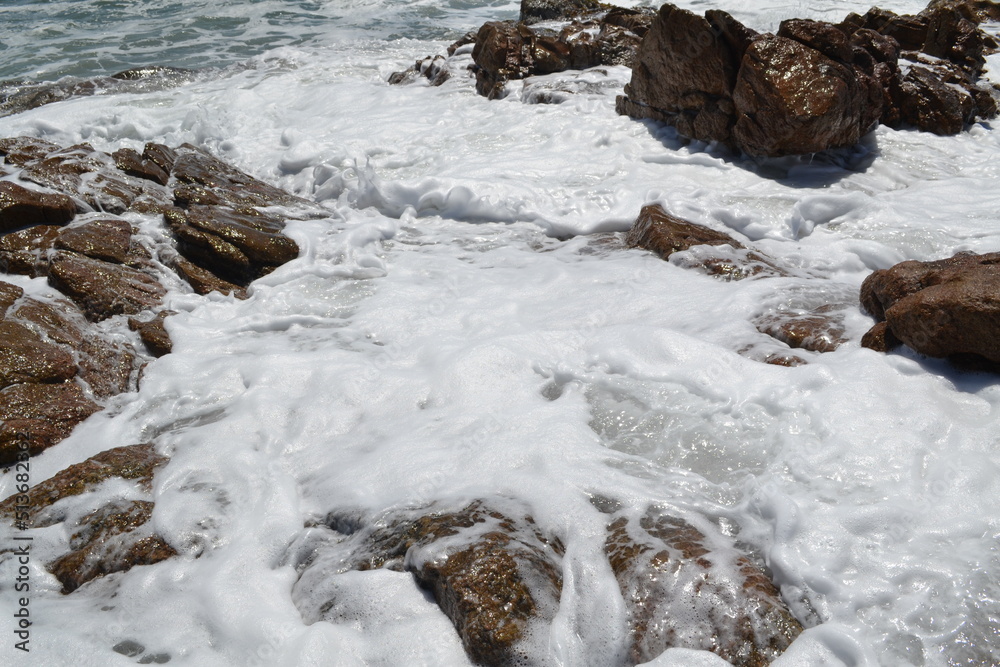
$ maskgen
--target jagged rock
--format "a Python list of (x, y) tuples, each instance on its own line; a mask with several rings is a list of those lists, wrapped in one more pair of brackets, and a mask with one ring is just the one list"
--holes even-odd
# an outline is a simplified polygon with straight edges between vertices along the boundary
[(165, 318), (170, 315), (173, 311), (162, 311), (149, 321), (141, 321), (135, 318), (129, 318), (128, 322), (130, 330), (137, 331), (147, 350), (155, 357), (160, 357), (172, 352), (172, 342), (164, 324)]
[(800, 43), (783, 37), (764, 35), (755, 40), (745, 54), (732, 96), (740, 115), (733, 129), (733, 139), (738, 147), (751, 155), (772, 156), (809, 153), (856, 144), (882, 116), (883, 92), (875, 80), (856, 69), (835, 61)]
[(158, 305), (166, 293), (166, 289), (155, 279), (148, 275), (130, 267), (94, 259), (76, 253), (59, 251), (54, 254), (50, 264), (49, 283), (78, 304), (92, 321), (99, 321), (118, 314), (135, 314)]
[(767, 575), (749, 559), (719, 537), (711, 539), (683, 519), (651, 508), (638, 522), (623, 515), (615, 516), (609, 526), (605, 549), (625, 600), (632, 639), (630, 649), (631, 664), (652, 660), (666, 649), (676, 647), (711, 651), (739, 667), (756, 667), (768, 664), (785, 650), (803, 629), (781, 600), (778, 590)]
[(69, 382), (61, 384), (15, 384), (0, 390), (0, 460), (0, 466), (8, 466), (17, 461), (21, 443), (25, 443), (32, 457), (67, 437), (77, 424), (102, 408), (86, 398), (78, 385)]
[(519, 21), (528, 25), (542, 21), (569, 20), (610, 8), (611, 7), (596, 0), (521, 0)]
[(190, 144), (184, 144), (175, 151), (176, 156), (169, 172), (178, 182), (199, 185), (209, 189), (227, 205), (235, 209), (275, 206), (303, 206), (315, 208), (312, 203), (256, 179)]
[[(647, 118), (674, 124), (680, 134), (694, 139), (719, 142), (751, 155), (769, 157), (808, 153), (852, 145), (880, 121), (896, 128), (904, 123), (941, 134), (955, 133), (977, 118), (991, 118), (998, 112), (994, 93), (979, 81), (987, 36), (958, 10), (943, 6), (915, 16), (901, 16), (875, 7), (863, 16), (852, 14), (839, 24), (800, 19), (783, 21), (777, 35), (756, 35), (722, 12), (707, 12), (704, 18), (668, 4), (662, 7), (637, 54), (632, 79), (616, 103), (617, 112), (637, 118)], [(931, 67), (899, 67), (900, 56), (912, 60), (931, 56), (936, 59)], [(924, 57), (900, 51), (899, 45), (924, 52)]]
[(787, 344), (789, 347), (818, 352), (831, 352), (847, 341), (846, 334), (841, 313), (834, 306), (822, 306), (813, 310), (802, 312), (789, 312), (772, 314), (759, 318), (755, 323), (757, 330)]
[(861, 346), (879, 352), (888, 352), (902, 344), (892, 333), (888, 326), (887, 322), (881, 321), (871, 328), (862, 338), (861, 342)]
[(150, 142), (145, 145), (142, 155), (142, 159), (151, 161), (163, 171), (169, 175), (172, 170), (177, 157), (176, 151), (164, 145)]
[(129, 148), (123, 148), (111, 154), (118, 169), (131, 176), (147, 179), (165, 186), (169, 180), (169, 173), (152, 160), (145, 158), (136, 151)]
[[(87, 514), (70, 527), (69, 552), (49, 563), (48, 568), (63, 584), (63, 593), (69, 593), (90, 580), (110, 573), (126, 571), (137, 565), (153, 564), (175, 555), (176, 551), (152, 531), (149, 521), (154, 503), (143, 499), (116, 499)], [(12, 496), (0, 503), (0, 515), (15, 522), (22, 529), (51, 526), (67, 520), (66, 503), (56, 503), (87, 493), (109, 478), (114, 477), (136, 481), (139, 493), (148, 496), (154, 471), (166, 462), (166, 458), (157, 454), (152, 445), (142, 444), (111, 449), (66, 469), (22, 494)]]
[(48, 271), (48, 262), (47, 251), (54, 246), (60, 227), (52, 225), (37, 225), (32, 227), (0, 236), (0, 270), (5, 273), (25, 275), (32, 277), (45, 276)]
[(626, 236), (625, 241), (627, 245), (646, 249), (654, 252), (664, 259), (668, 259), (673, 253), (699, 245), (729, 245), (735, 248), (745, 247), (728, 234), (669, 215), (659, 204), (651, 204), (643, 207), (636, 221)]
[(631, 80), (615, 104), (619, 113), (673, 123), (682, 134), (709, 141), (730, 142), (730, 136), (737, 119), (737, 112), (732, 93), (743, 56), (753, 33), (723, 12), (715, 12), (707, 19), (669, 4), (664, 4), (638, 49)]
[(22, 167), (27, 163), (41, 158), (60, 149), (59, 145), (40, 139), (22, 136), (20, 137), (0, 138), (0, 156), (4, 156), (5, 163)]
[(23, 289), (10, 283), (0, 281), (0, 316), (4, 315), (9, 308), (19, 299), (24, 295)]
[(438, 55), (419, 60), (411, 67), (404, 71), (394, 73), (388, 78), (388, 83), (395, 85), (413, 82), (422, 77), (428, 80), (432, 86), (440, 86), (451, 77), (451, 73), (447, 66), (447, 60), (442, 56)]
[(932, 0), (921, 14), (932, 13), (942, 9), (946, 9), (957, 12), (964, 18), (977, 23), (985, 21), (1000, 21), (1000, 4), (993, 0)]
[[(337, 516), (328, 517), (328, 522), (337, 529), (354, 531), (339, 547), (345, 550), (336, 570), (388, 568), (411, 571), (420, 584), (428, 588), (454, 625), (471, 660), (480, 665), (538, 665), (540, 641), (557, 610), (561, 587), (561, 544), (542, 535), (532, 519), (513, 503), (477, 501), (458, 511), (413, 510), (389, 512), (379, 520), (363, 526)], [(321, 591), (331, 572), (321, 565), (328, 561), (312, 558), (313, 566), (306, 568), (295, 588)], [(317, 610), (303, 610), (311, 618), (321, 618), (330, 605), (323, 602)]]
[(245, 287), (225, 280), (217, 276), (213, 273), (197, 265), (181, 256), (177, 256), (173, 261), (172, 267), (193, 288), (196, 293), (204, 295), (214, 291), (227, 295), (232, 295), (241, 299), (247, 298), (248, 294)]
[(931, 262), (907, 261), (896, 265), (889, 269), (876, 271), (865, 280), (861, 289), (861, 302), (864, 308), (880, 322), (885, 321), (885, 330), (869, 332), (865, 339), (873, 348), (888, 347), (897, 339), (917, 352), (932, 357), (948, 357), (959, 360), (1000, 363), (1000, 253), (977, 254), (959, 253), (951, 258)]
[(71, 221), (76, 214), (76, 206), (68, 196), (57, 194), (44, 194), (30, 190), (9, 181), (2, 181), (0, 185), (0, 233), (7, 232), (36, 225), (61, 225)]

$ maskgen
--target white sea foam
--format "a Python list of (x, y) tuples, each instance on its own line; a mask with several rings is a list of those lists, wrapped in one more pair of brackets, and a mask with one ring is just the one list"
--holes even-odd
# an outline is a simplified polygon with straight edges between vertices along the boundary
[[(879, 128), (856, 149), (825, 156), (756, 161), (678, 139), (674, 130), (614, 115), (614, 87), (596, 88), (558, 104), (532, 104), (528, 94), (487, 102), (462, 75), (440, 86), (388, 86), (386, 76), (446, 47), (440, 33), (388, 40), (398, 26), (376, 23), (395, 3), (366, 3), (312, 2), (323, 16), (356, 16), (362, 37), (354, 40), (333, 22), (305, 43), (269, 50), (240, 66), (168, 91), (77, 99), (0, 119), (0, 136), (26, 134), (108, 150), (151, 142), (200, 144), (257, 176), (320, 202), (330, 216), (289, 226), (303, 254), (254, 285), (249, 301), (190, 295), (177, 281), (168, 300), (174, 352), (148, 365), (140, 391), (122, 397), (32, 464), (36, 481), (111, 446), (151, 441), (173, 458), (156, 478), (154, 526), (182, 555), (101, 580), (65, 598), (36, 562), (32, 664), (132, 664), (109, 647), (130, 638), (182, 665), (462, 665), (468, 662), (448, 621), (403, 574), (355, 573), (338, 580), (340, 623), (306, 622), (291, 597), (296, 572), (284, 560), (307, 520), (344, 507), (376, 511), (395, 505), (506, 494), (529, 503), (539, 524), (568, 543), (563, 605), (548, 641), (567, 664), (600, 664), (599, 643), (623, 641), (602, 619), (622, 617), (607, 598), (617, 587), (601, 557), (604, 521), (587, 500), (596, 492), (637, 509), (662, 501), (705, 514), (762, 552), (795, 613), (811, 625), (780, 665), (942, 665), (998, 662), (1000, 479), (996, 451), (1000, 392), (992, 376), (961, 374), (934, 360), (862, 350), (857, 342), (870, 322), (855, 301), (865, 275), (906, 258), (937, 259), (961, 250), (1000, 251), (999, 136), (989, 122), (953, 138)], [(723, 282), (622, 245), (607, 233), (626, 230), (642, 205), (654, 201), (689, 219), (732, 232), (792, 269), (790, 277)], [(752, 320), (776, 310), (846, 303), (849, 343), (796, 369), (764, 365), (737, 354), (747, 346), (783, 347), (757, 331)], [(761, 29), (793, 15), (835, 19), (869, 5), (852, 2), (710, 3)], [(718, 664), (712, 655), (670, 651), (650, 665)], [(468, 10), (468, 28), (517, 8), (477, 5)], [(448, 30), (459, 31), (463, 7), (447, 9)], [(133, 218), (156, 243), (158, 219)], [(428, 3), (412, 2), (406, 16), (437, 11)], [(900, 0), (882, 6), (916, 12), (920, 3)], [(12, 478), (0, 475), (0, 497), (11, 493)], [(627, 80), (627, 71), (608, 67), (610, 79)], [(40, 294), (45, 282), (18, 280)]]

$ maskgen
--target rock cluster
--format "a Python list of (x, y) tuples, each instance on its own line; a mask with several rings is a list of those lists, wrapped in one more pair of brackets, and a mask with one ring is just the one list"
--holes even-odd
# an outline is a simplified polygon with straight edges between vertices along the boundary
[[(505, 85), (508, 81), (568, 70), (580, 70), (603, 65), (629, 65), (654, 16), (650, 10), (614, 7), (589, 0), (574, 0), (567, 2), (522, 0), (520, 20), (488, 22), (447, 49), (450, 57), (462, 46), (473, 44), (472, 56), (477, 92), (491, 99), (505, 96)], [(419, 61), (407, 71), (392, 73), (389, 83), (409, 83), (423, 76), (433, 85), (440, 85), (452, 75), (444, 56), (434, 56)], [(563, 23), (558, 29), (533, 25), (545, 21), (557, 21)]]
[[(459, 510), (426, 509), (392, 510), (368, 522), (351, 515), (331, 514), (325, 522), (337, 538), (308, 540), (293, 560), (302, 564), (294, 594), (307, 621), (338, 622), (338, 574), (386, 567), (412, 573), (419, 584), (429, 590), (454, 625), (471, 660), (480, 665), (547, 664), (544, 638), (559, 608), (565, 547), (560, 539), (541, 530), (525, 507), (509, 499), (477, 500)], [(802, 629), (785, 607), (767, 575), (719, 536), (711, 539), (683, 519), (652, 508), (637, 522), (618, 509), (607, 528), (606, 553), (628, 609), (630, 645), (621, 665), (647, 661), (670, 647), (711, 650), (738, 665), (764, 665), (782, 652)]]
[[(64, 148), (38, 138), (19, 137), (0, 139), (5, 180), (0, 181), (0, 271), (42, 278), (68, 299), (43, 300), (26, 294), (13, 283), (0, 282), (0, 466), (15, 462), (23, 442), (32, 456), (65, 438), (76, 424), (100, 409), (101, 400), (134, 388), (141, 360), (132, 345), (106, 335), (90, 324), (125, 315), (150, 354), (160, 357), (172, 346), (163, 321), (170, 312), (162, 310), (164, 267), (171, 267), (199, 293), (217, 290), (244, 298), (249, 283), (298, 255), (298, 245), (281, 233), (285, 220), (260, 209), (277, 206), (309, 213), (315, 206), (257, 180), (189, 144), (175, 149), (148, 143), (142, 153), (126, 148), (109, 155), (84, 144)], [(156, 247), (121, 215), (129, 212), (162, 216), (174, 242), (167, 247)]]
[[(34, 486), (28, 492), (12, 496), (0, 503), (0, 518), (13, 522), (21, 529), (41, 528), (63, 524), (69, 539), (68, 550), (46, 566), (62, 584), (64, 593), (69, 593), (95, 578), (117, 572), (124, 572), (135, 566), (155, 563), (175, 555), (176, 551), (153, 531), (149, 523), (153, 507), (150, 497), (153, 472), (168, 461), (147, 443), (111, 449), (65, 469), (53, 477)], [(133, 482), (133, 492), (127, 499), (119, 498), (110, 501), (71, 521), (67, 517), (74, 516), (73, 507), (87, 507), (88, 497), (101, 484), (112, 477)]]
[(785, 20), (776, 34), (759, 34), (724, 12), (711, 9), (702, 17), (668, 4), (662, 6), (637, 52), (632, 78), (616, 105), (620, 114), (672, 123), (683, 136), (725, 145), (753, 156), (776, 156), (810, 153), (854, 144), (878, 122), (897, 127), (905, 124), (940, 134), (955, 134), (975, 119), (996, 115), (995, 91), (979, 80), (989, 39), (961, 3), (934, 3), (918, 16), (901, 15), (875, 8), (863, 16), (852, 14), (839, 24), (800, 19)]
[(993, 369), (1000, 368), (1000, 253), (977, 254), (960, 253), (950, 258), (931, 262), (907, 261), (885, 270), (874, 271), (861, 286), (861, 304), (879, 322), (863, 337), (862, 346), (881, 351), (887, 351), (901, 344), (927, 356), (953, 359), (963, 364)]

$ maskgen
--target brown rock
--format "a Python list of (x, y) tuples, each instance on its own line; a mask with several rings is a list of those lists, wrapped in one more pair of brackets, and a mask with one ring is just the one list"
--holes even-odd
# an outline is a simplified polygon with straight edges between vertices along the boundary
[(128, 323), (131, 330), (138, 332), (140, 337), (150, 354), (157, 358), (172, 352), (172, 342), (164, 324), (165, 318), (173, 313), (169, 311), (161, 311), (155, 318), (149, 321), (141, 321), (135, 318), (129, 318)]
[[(865, 280), (861, 289), (862, 306), (878, 320), (887, 322), (883, 338), (891, 342), (890, 335), (919, 353), (933, 357), (952, 357), (980, 359), (995, 363), (1000, 362), (1000, 253), (984, 254), (960, 253), (951, 258), (930, 262), (906, 261), (886, 270), (876, 271)], [(873, 346), (878, 347), (879, 331), (874, 331), (866, 337)]]
[(882, 113), (883, 94), (875, 80), (846, 65), (836, 62), (797, 42), (781, 37), (765, 35), (755, 40), (745, 54), (733, 95), (740, 115), (732, 133), (736, 144), (749, 155), (772, 156), (809, 153), (855, 144), (878, 120)]
[(395, 85), (408, 83), (412, 83), (422, 77), (428, 81), (432, 86), (440, 86), (451, 77), (451, 73), (447, 66), (447, 60), (442, 56), (438, 55), (416, 61), (414, 65), (407, 70), (393, 73), (388, 79), (388, 83)]
[(135, 314), (158, 305), (167, 291), (158, 281), (146, 274), (132, 268), (103, 261), (68, 252), (56, 252), (51, 262), (48, 282), (65, 294), (82, 308), (89, 319), (96, 322), (118, 314)]
[(57, 384), (15, 384), (0, 391), (0, 462), (0, 466), (7, 466), (17, 462), (21, 443), (26, 443), (30, 455), (34, 456), (68, 436), (77, 424), (102, 408), (85, 397), (79, 386), (72, 383)]
[(61, 148), (56, 144), (40, 139), (29, 137), (0, 138), (0, 153), (8, 164), (19, 166), (23, 166), (29, 162), (39, 159)]
[(985, 45), (982, 33), (975, 22), (962, 17), (960, 12), (948, 7), (942, 7), (926, 12), (928, 20), (927, 36), (920, 50), (928, 55), (949, 60), (957, 64), (974, 77), (979, 77), (985, 63)]
[(651, 204), (643, 207), (638, 218), (626, 236), (625, 241), (627, 245), (647, 249), (667, 259), (674, 253), (699, 245), (729, 245), (735, 248), (745, 247), (727, 234), (670, 215), (658, 204)]
[(681, 134), (706, 141), (730, 142), (730, 131), (738, 119), (732, 94), (743, 53), (739, 49), (748, 32), (746, 28), (723, 12), (713, 14), (714, 22), (666, 3), (661, 8), (638, 50), (631, 80), (616, 105), (619, 113), (674, 123)]
[(270, 265), (277, 266), (297, 258), (299, 249), (296, 243), (280, 233), (284, 225), (280, 220), (257, 214), (247, 214), (223, 207), (192, 206), (186, 213), (187, 223), (191, 226), (219, 237), (239, 248), (254, 265)]
[(829, 58), (845, 63), (851, 63), (854, 57), (848, 37), (841, 29), (831, 23), (806, 19), (790, 19), (781, 22), (777, 35), (794, 40), (819, 52)]
[(176, 551), (161, 538), (153, 533), (148, 521), (152, 514), (153, 502), (138, 501), (121, 501), (104, 506), (81, 519), (78, 532), (73, 534), (70, 544), (72, 551), (49, 564), (48, 568), (63, 585), (62, 593), (67, 595), (89, 581), (108, 574), (127, 571), (135, 566), (154, 564), (176, 555)]
[(96, 220), (85, 224), (63, 229), (59, 234), (54, 247), (64, 250), (72, 251), (91, 258), (119, 264), (126, 263), (131, 244), (131, 238), (134, 231), (130, 224), (122, 220)]
[(711, 651), (738, 667), (756, 667), (768, 664), (782, 653), (803, 629), (783, 603), (774, 584), (753, 562), (720, 539), (711, 540), (684, 520), (652, 509), (636, 523), (623, 515), (615, 518), (609, 526), (605, 549), (625, 600), (632, 637), (630, 652), (631, 664), (652, 660), (666, 649), (676, 647)]
[(172, 170), (177, 157), (176, 151), (162, 144), (152, 143), (147, 143), (144, 148), (142, 155), (143, 159), (151, 161), (163, 171), (169, 175)]
[(22, 288), (7, 282), (0, 281), (0, 320), (4, 319), (6, 312), (15, 302), (23, 296), (24, 292)]
[[(488, 505), (479, 500), (456, 512), (434, 512), (427, 510), (393, 512), (373, 524), (358, 527), (351, 518), (329, 517), (328, 523), (354, 532), (340, 547), (350, 550), (338, 567), (363, 570), (385, 567), (412, 572), (419, 583), (430, 589), (441, 608), (452, 621), (472, 662), (482, 665), (537, 665), (542, 638), (557, 610), (561, 587), (561, 544), (543, 537), (533, 520), (505, 502)], [(316, 590), (332, 574), (322, 567), (306, 568), (296, 586)], [(333, 601), (308, 614), (323, 618)], [(311, 559), (317, 563), (329, 562), (322, 559)]]
[(0, 322), (0, 388), (19, 383), (59, 383), (73, 378), (76, 373), (76, 365), (73, 356), (60, 347), (44, 342), (32, 331), (19, 323), (5, 320)]
[(196, 293), (204, 295), (214, 291), (227, 295), (232, 294), (237, 298), (244, 299), (248, 297), (246, 287), (227, 281), (186, 259), (182, 256), (178, 256), (173, 261), (172, 265), (180, 277), (190, 284)]
[(0, 233), (37, 225), (61, 225), (72, 220), (76, 213), (76, 206), (68, 196), (57, 194), (44, 194), (30, 190), (9, 181), (2, 181), (0, 185)]
[(228, 205), (236, 209), (285, 205), (315, 207), (312, 203), (258, 180), (228, 164), (189, 144), (185, 144), (176, 150), (176, 158), (170, 173), (178, 182), (200, 185), (210, 189)]
[(772, 314), (758, 319), (755, 323), (758, 331), (771, 336), (792, 348), (803, 349), (816, 352), (831, 352), (847, 341), (841, 313), (837, 313), (833, 308), (821, 307), (810, 311)]
[(150, 180), (161, 185), (167, 185), (169, 178), (169, 173), (162, 168), (155, 162), (145, 158), (133, 149), (123, 148), (113, 153), (112, 156), (118, 169), (131, 176)]
[(60, 228), (53, 225), (37, 225), (32, 227), (3, 235), (0, 239), (0, 271), (7, 273), (25, 275), (32, 277), (46, 276), (48, 269), (47, 251), (53, 247)]
[[(63, 593), (69, 593), (85, 583), (106, 574), (125, 571), (134, 566), (158, 562), (176, 554), (173, 548), (152, 532), (149, 522), (154, 504), (146, 500), (126, 500), (116, 499), (85, 515), (72, 526), (68, 552), (49, 564), (48, 569), (63, 583)], [(65, 500), (90, 492), (107, 479), (114, 477), (137, 481), (140, 492), (149, 493), (154, 471), (168, 460), (155, 452), (152, 445), (144, 444), (111, 449), (72, 466), (21, 494), (14, 495), (0, 503), (0, 515), (13, 520), (21, 529), (45, 527), (65, 521), (67, 516)]]
[(150, 491), (154, 471), (168, 461), (167, 457), (157, 454), (152, 444), (138, 444), (109, 449), (61, 471), (51, 478), (35, 485), (27, 493), (27, 502), (19, 502), (17, 496), (11, 496), (0, 503), (0, 516), (11, 518), (15, 517), (16, 505), (27, 505), (27, 516), (25, 520), (28, 527), (44, 527), (62, 521), (62, 514), (53, 514), (49, 508), (60, 500), (94, 490), (100, 484), (113, 476), (129, 480), (136, 480), (145, 491)]
[(900, 114), (900, 120), (914, 126), (920, 130), (942, 135), (950, 135), (959, 133), (974, 119), (976, 109), (975, 101), (971, 95), (957, 87), (946, 82), (937, 73), (926, 67), (913, 65), (901, 80), (897, 93), (895, 102)]

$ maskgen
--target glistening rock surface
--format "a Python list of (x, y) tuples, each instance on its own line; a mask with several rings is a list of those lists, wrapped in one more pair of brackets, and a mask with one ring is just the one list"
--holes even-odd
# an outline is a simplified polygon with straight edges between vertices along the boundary
[(877, 325), (866, 337), (864, 345), (878, 349), (886, 349), (901, 342), (917, 352), (933, 357), (955, 357), (963, 361), (984, 360), (995, 364), (1000, 363), (1000, 253), (977, 254), (960, 253), (950, 258), (929, 262), (909, 261), (872, 273), (861, 286), (861, 303), (883, 326)]

